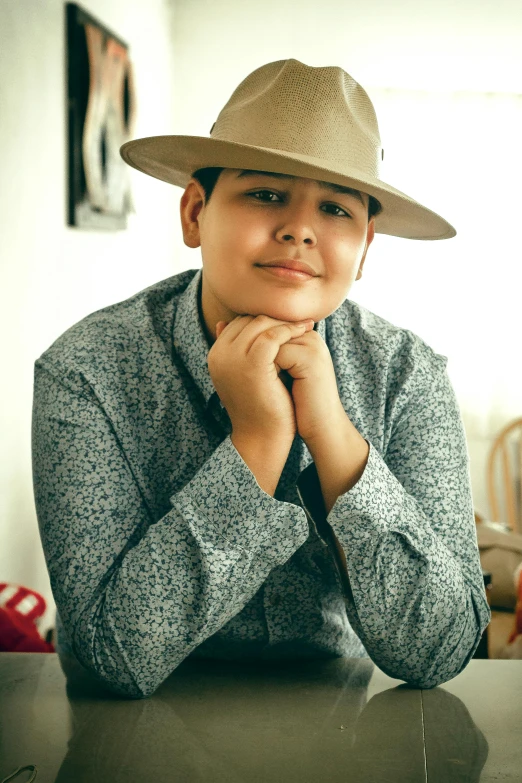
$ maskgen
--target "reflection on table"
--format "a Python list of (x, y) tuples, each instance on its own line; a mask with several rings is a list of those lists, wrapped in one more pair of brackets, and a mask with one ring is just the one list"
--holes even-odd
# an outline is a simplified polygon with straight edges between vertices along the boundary
[(37, 783), (163, 780), (243, 783), (342, 781), (395, 781), (404, 783), (494, 780), (502, 772), (502, 780), (519, 781), (522, 764), (521, 731), (522, 661), (472, 661), (463, 673), (445, 685), (428, 691), (413, 689), (385, 675), (367, 659), (341, 659), (262, 664), (186, 659), (150, 699), (126, 700), (108, 693), (78, 664), (64, 662), (67, 679), (55, 654), (7, 654), (0, 655), (0, 780), (24, 764), (37, 764)]

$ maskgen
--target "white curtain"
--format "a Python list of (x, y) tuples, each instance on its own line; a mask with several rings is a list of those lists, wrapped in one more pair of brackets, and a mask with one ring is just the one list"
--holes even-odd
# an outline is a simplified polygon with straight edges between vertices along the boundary
[(448, 356), (448, 371), (461, 406), (470, 449), (475, 507), (489, 513), (484, 483), (486, 456), (493, 438), (504, 424), (522, 415), (522, 373), (520, 360), (522, 283), (521, 225), (522, 221), (522, 95), (512, 94), (455, 92), (431, 92), (369, 89), (377, 113), (384, 150), (381, 178), (445, 217), (458, 230), (455, 239), (430, 242), (397, 239), (379, 234), (368, 255), (362, 279), (354, 284), (349, 297), (392, 322), (416, 332), (438, 352)]

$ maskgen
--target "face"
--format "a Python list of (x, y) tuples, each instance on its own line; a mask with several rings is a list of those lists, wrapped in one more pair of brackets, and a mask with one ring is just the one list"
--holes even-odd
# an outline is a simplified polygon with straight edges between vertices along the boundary
[[(268, 315), (278, 320), (296, 321), (311, 317), (316, 322), (328, 316), (342, 304), (355, 280), (360, 277), (367, 250), (374, 236), (374, 219), (368, 220), (368, 195), (356, 192), (336, 192), (336, 186), (310, 179), (225, 168), (218, 179), (209, 202), (205, 204), (203, 189), (196, 180), (191, 179), (181, 199), (181, 217), (185, 244), (191, 247), (201, 247), (203, 265), (201, 306), (210, 345), (214, 340), (218, 320), (230, 321), (238, 315)], [(265, 264), (290, 258), (307, 265), (310, 274), (294, 276), (277, 269), (269, 271)]]

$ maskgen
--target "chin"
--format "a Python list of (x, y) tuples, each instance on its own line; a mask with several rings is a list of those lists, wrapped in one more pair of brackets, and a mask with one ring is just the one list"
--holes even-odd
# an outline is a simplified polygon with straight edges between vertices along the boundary
[(309, 318), (313, 318), (315, 322), (317, 319), (314, 314), (307, 311), (303, 308), (295, 308), (289, 309), (270, 307), (264, 308), (266, 309), (257, 308), (257, 311), (251, 315), (266, 315), (277, 320), (288, 322), (297, 322)]
[(256, 298), (255, 302), (247, 301), (241, 303), (241, 308), (238, 312), (255, 316), (260, 315), (266, 315), (280, 321), (297, 321), (309, 318), (315, 318), (315, 313), (302, 302), (286, 302), (278, 301), (272, 296)]

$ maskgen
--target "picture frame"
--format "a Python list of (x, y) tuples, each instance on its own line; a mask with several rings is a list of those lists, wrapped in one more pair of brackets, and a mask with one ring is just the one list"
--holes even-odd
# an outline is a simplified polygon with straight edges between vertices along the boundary
[(136, 99), (133, 69), (127, 44), (113, 32), (75, 3), (66, 3), (67, 101), (67, 154), (68, 182), (67, 225), (82, 229), (121, 230), (127, 228), (127, 214), (134, 211), (128, 167), (118, 153), (122, 144), (133, 137), (136, 114)]

